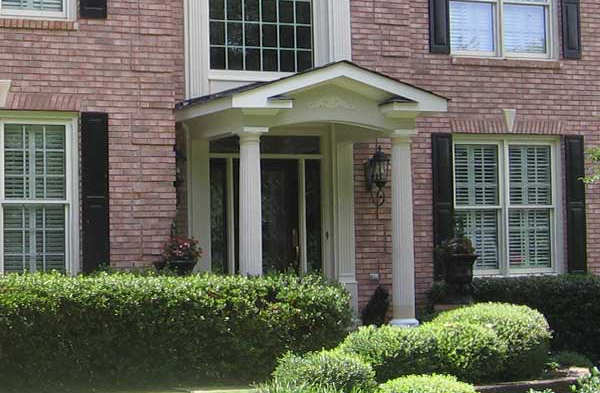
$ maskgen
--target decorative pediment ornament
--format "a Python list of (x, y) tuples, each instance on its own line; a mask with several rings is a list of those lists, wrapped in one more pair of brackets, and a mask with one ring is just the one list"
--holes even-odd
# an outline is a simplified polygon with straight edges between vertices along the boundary
[(329, 96), (324, 96), (315, 101), (308, 103), (307, 106), (308, 109), (341, 109), (352, 110), (356, 109), (355, 106), (347, 102), (341, 98), (333, 95), (327, 95)]

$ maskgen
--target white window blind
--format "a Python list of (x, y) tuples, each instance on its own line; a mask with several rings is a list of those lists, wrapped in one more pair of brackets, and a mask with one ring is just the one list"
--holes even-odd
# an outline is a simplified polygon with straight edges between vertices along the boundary
[(3, 9), (24, 10), (35, 10), (42, 11), (59, 12), (63, 12), (64, 8), (64, 0), (2, 0), (1, 5)]
[(455, 198), (457, 211), (456, 218), (462, 225), (465, 233), (471, 239), (479, 257), (475, 266), (480, 269), (498, 269), (498, 211), (496, 206), (499, 205), (498, 164), (498, 151), (496, 145), (489, 145), (465, 144), (455, 146)]
[(476, 262), (476, 268), (480, 271), (490, 270), (494, 272), (529, 271), (546, 271), (553, 268), (553, 231), (555, 215), (553, 192), (553, 165), (552, 148), (550, 144), (516, 144), (503, 140), (491, 144), (455, 143), (454, 152), (455, 198), (456, 220), (462, 224), (465, 233), (472, 241), (479, 257)]
[(62, 125), (38, 125), (4, 124), (4, 203), (3, 208), (4, 230), (4, 270), (8, 272), (65, 270), (66, 262), (65, 246), (66, 224), (66, 127)]
[(546, 58), (550, 56), (550, 39), (552, 26), (551, 19), (552, 0), (491, 0), (487, 1), (469, 0), (450, 0), (450, 29), (451, 49), (453, 53), (470, 55), (507, 57), (535, 57)]

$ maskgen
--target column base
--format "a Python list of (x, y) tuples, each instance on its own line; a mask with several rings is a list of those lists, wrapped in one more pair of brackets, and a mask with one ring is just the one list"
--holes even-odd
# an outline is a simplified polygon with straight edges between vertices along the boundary
[(420, 326), (419, 325), (419, 321), (413, 318), (409, 318), (411, 319), (393, 319), (389, 324), (393, 326), (402, 327), (410, 327), (408, 328)]

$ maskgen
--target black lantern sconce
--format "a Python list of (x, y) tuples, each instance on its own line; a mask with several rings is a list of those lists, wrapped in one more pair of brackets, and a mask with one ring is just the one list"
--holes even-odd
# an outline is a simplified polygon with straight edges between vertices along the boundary
[[(376, 151), (372, 158), (363, 164), (367, 190), (370, 191), (372, 200), (377, 209), (385, 203), (385, 197), (384, 188), (386, 185), (389, 178), (390, 166), (390, 156), (382, 151), (382, 147), (378, 146)], [(374, 194), (374, 188), (378, 188)]]

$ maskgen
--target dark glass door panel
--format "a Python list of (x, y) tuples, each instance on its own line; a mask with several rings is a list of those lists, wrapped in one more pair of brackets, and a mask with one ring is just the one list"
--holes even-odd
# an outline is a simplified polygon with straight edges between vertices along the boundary
[(211, 207), (211, 254), (212, 272), (225, 274), (228, 273), (228, 246), (227, 235), (228, 231), (227, 224), (227, 176), (226, 163), (225, 159), (210, 159), (210, 183), (211, 191), (210, 195)]
[(321, 160), (305, 160), (306, 215), (307, 251), (307, 268), (308, 272), (322, 272), (322, 242), (321, 182)]
[(300, 249), (298, 223), (298, 160), (284, 160), (264, 159), (261, 161), (262, 217), (263, 254), (263, 268), (264, 272), (275, 271), (299, 271)]

